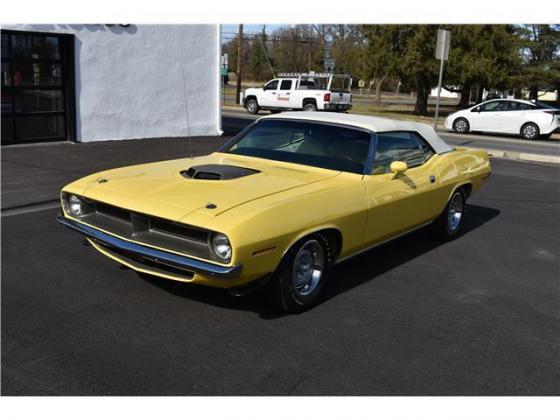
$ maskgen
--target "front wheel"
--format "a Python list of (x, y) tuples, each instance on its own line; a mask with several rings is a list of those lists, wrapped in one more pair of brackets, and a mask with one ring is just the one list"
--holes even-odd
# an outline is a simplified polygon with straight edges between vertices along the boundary
[(533, 123), (527, 123), (523, 125), (521, 129), (520, 134), (523, 139), (530, 140), (534, 140), (538, 138), (540, 134), (540, 131), (537, 125)]
[(256, 114), (258, 113), (260, 108), (257, 101), (258, 100), (250, 98), (252, 99), (248, 99), (246, 103), (246, 107), (247, 111), (251, 114)]
[(464, 118), (457, 118), (453, 123), (453, 130), (457, 133), (464, 134), (468, 133), (470, 129), (469, 122)]
[(324, 234), (318, 233), (308, 236), (297, 242), (286, 254), (276, 274), (277, 295), (280, 305), (284, 311), (291, 313), (300, 313), (310, 308), (317, 302), (329, 273), (333, 258), (329, 240)]
[(432, 233), (439, 239), (445, 241), (449, 241), (454, 239), (460, 235), (463, 226), (465, 207), (465, 195), (462, 189), (458, 189), (452, 195), (445, 209), (439, 217), (434, 222), (432, 226)]

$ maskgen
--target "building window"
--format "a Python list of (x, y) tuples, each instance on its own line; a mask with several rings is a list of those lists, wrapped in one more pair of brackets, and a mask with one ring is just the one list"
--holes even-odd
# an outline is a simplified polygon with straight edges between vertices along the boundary
[(63, 140), (75, 140), (74, 66), (73, 55), (74, 35), (11, 31), (3, 31), (1, 33), (1, 71), (2, 101), (1, 116), (2, 144)]

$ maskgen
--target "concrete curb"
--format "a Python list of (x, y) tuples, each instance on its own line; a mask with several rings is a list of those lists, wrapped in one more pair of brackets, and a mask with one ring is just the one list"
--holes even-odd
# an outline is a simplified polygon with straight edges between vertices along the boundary
[(545, 163), (560, 165), (560, 156), (544, 155), (540, 154), (536, 154), (521, 152), (508, 151), (488, 149), (482, 149), (486, 150), (491, 157), (504, 159)]

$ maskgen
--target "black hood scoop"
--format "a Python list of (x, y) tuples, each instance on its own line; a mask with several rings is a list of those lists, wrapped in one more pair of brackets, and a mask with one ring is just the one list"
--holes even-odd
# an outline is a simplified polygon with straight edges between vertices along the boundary
[(209, 164), (205, 165), (194, 166), (180, 172), (185, 178), (207, 180), (230, 180), (258, 173), (261, 171), (252, 169), (230, 165)]

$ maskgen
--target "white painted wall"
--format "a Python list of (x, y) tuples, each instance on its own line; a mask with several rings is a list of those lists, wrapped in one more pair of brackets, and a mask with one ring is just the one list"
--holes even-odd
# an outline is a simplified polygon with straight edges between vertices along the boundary
[[(441, 93), (440, 97), (443, 98), (458, 99), (460, 95), (456, 92), (453, 92), (449, 91), (443, 87), (441, 89)], [(435, 97), (437, 97), (438, 92), (438, 88), (436, 87), (431, 89), (430, 96)]]
[(219, 60), (220, 56), (220, 37), (218, 25), (131, 25), (127, 27), (99, 25), (27, 25), (3, 25), (4, 29), (24, 30), (61, 33), (71, 33), (75, 35), (75, 61), (77, 140), (84, 142), (103, 140), (188, 136), (185, 98), (187, 98), (190, 136), (221, 135)]

